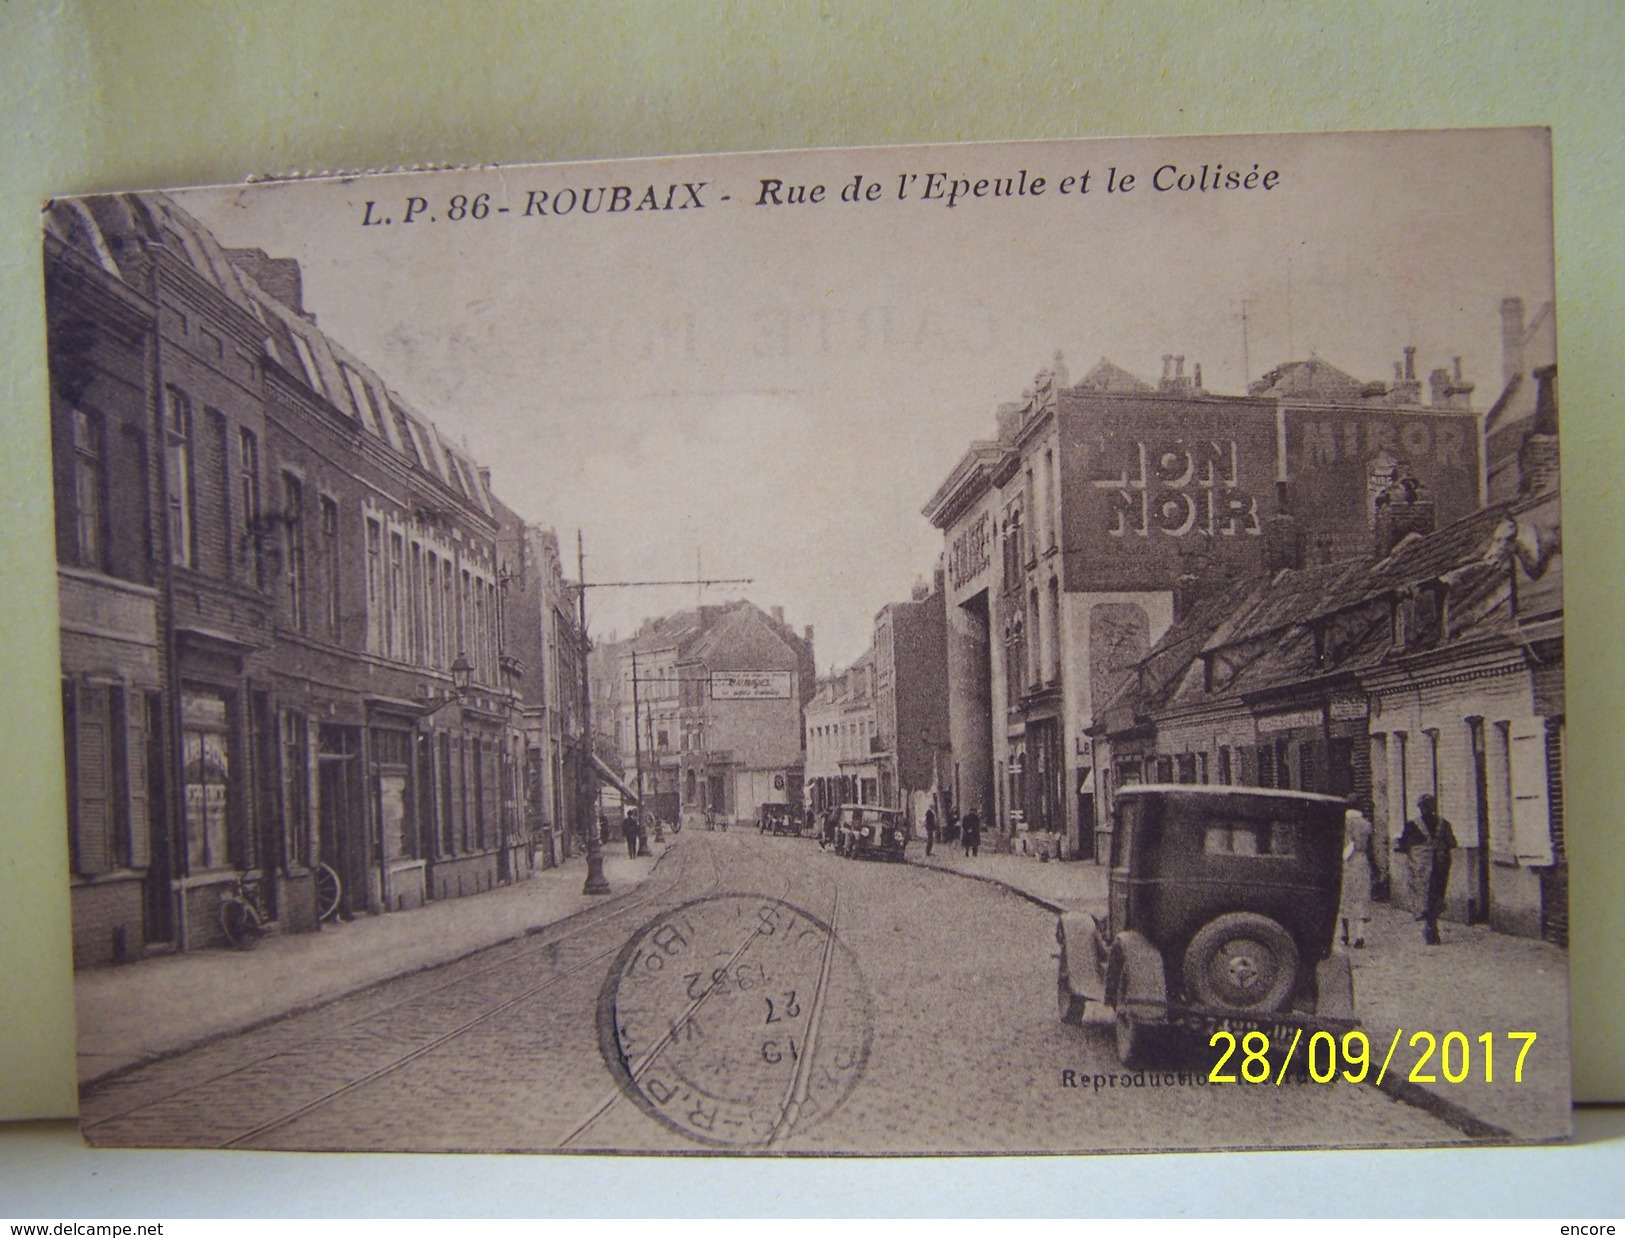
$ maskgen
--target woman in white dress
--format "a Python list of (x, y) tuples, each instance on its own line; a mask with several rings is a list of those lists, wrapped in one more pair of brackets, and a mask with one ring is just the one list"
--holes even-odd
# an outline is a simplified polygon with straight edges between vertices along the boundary
[(1346, 811), (1344, 825), (1345, 837), (1339, 911), (1342, 928), (1341, 940), (1344, 945), (1363, 949), (1366, 929), (1369, 923), (1369, 907), (1372, 873), (1370, 843), (1373, 827), (1369, 819), (1356, 807)]

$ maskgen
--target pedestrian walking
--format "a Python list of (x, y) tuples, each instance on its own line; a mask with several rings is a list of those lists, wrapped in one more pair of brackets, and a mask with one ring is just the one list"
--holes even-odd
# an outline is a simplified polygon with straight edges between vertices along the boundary
[(979, 814), (973, 809), (961, 819), (960, 826), (965, 854), (975, 858), (979, 853), (981, 826), (981, 820)]
[(1373, 870), (1370, 848), (1373, 829), (1371, 821), (1357, 808), (1350, 808), (1345, 812), (1343, 864), (1339, 910), (1342, 945), (1363, 948), (1365, 944), (1365, 933), (1369, 923), (1369, 905)]
[(1424, 941), (1430, 945), (1441, 944), (1438, 921), (1443, 911), (1453, 850), (1458, 845), (1451, 824), (1438, 813), (1434, 795), (1422, 795), (1418, 801), (1418, 817), (1406, 822), (1394, 850), (1409, 857), (1411, 886), (1421, 905), (1416, 918), (1424, 924)]
[(607, 843), (610, 839), (610, 827), (607, 815), (601, 812), (599, 815), (597, 826), (600, 844)]
[(926, 840), (925, 853), (928, 857), (932, 854), (938, 831), (937, 818), (933, 807), (928, 807), (925, 813), (924, 824)]
[(623, 818), (622, 833), (628, 849), (629, 858), (636, 858), (638, 854), (639, 840), (639, 826), (636, 812), (632, 810), (627, 810)]

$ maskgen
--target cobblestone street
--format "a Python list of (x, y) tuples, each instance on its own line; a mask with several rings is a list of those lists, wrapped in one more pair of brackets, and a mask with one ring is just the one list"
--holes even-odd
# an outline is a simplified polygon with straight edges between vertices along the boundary
[(1126, 1073), (1118, 1066), (1108, 1021), (1069, 1029), (1055, 1017), (1053, 915), (1010, 890), (921, 867), (841, 860), (808, 840), (686, 831), (641, 886), (527, 935), (102, 1080), (85, 1089), (81, 1120), (91, 1143), (301, 1149), (738, 1151), (932, 1153), (1467, 1142), (1460, 1129), (1371, 1087), (1349, 1085), (1217, 1086), (1171, 1072)]

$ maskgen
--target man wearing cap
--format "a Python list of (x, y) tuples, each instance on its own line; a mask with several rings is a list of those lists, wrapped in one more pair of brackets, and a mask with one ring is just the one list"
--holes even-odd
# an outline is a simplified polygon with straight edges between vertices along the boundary
[(1421, 907), (1416, 918), (1424, 923), (1424, 941), (1430, 945), (1440, 944), (1438, 920), (1443, 910), (1451, 863), (1451, 854), (1457, 843), (1451, 824), (1438, 813), (1435, 796), (1428, 794), (1418, 800), (1418, 818), (1406, 822), (1394, 850), (1410, 857), (1412, 889), (1421, 894)]

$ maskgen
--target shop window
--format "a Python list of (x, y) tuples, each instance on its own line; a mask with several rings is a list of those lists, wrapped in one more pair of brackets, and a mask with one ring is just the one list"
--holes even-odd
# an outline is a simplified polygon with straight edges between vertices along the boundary
[(183, 808), (189, 869), (194, 872), (226, 867), (229, 862), (230, 765), (229, 716), (225, 697), (201, 691), (182, 691), (183, 766)]

